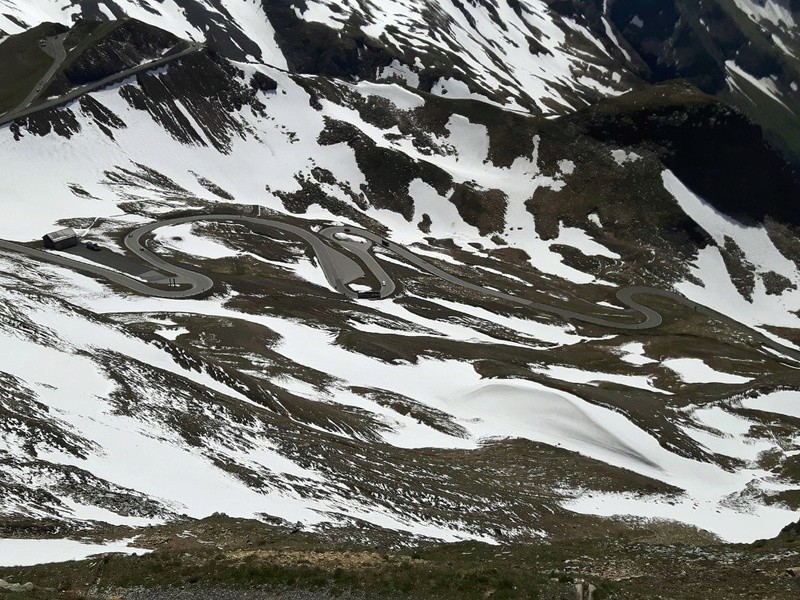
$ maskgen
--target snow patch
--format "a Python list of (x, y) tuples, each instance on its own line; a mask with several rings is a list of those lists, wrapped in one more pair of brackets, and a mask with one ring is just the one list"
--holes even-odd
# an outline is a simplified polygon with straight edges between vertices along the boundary
[(612, 157), (619, 166), (623, 166), (629, 162), (634, 162), (640, 159), (642, 157), (634, 152), (627, 152), (621, 149), (616, 149), (611, 151)]
[(151, 552), (151, 550), (136, 547), (129, 545), (134, 542), (134, 538), (108, 542), (102, 544), (82, 542), (69, 539), (24, 539), (0, 538), (0, 566), (6, 567), (19, 566), (26, 566), (75, 560), (82, 560), (91, 556), (108, 553), (119, 553), (141, 555)]
[(800, 390), (782, 390), (760, 395), (754, 398), (745, 398), (740, 401), (742, 408), (774, 413), (800, 419)]
[(645, 353), (644, 343), (632, 342), (619, 347), (619, 351), (621, 360), (630, 364), (641, 366), (658, 362), (655, 360), (646, 356)]
[(692, 384), (699, 383), (709, 383), (740, 384), (752, 381), (752, 378), (735, 375), (718, 371), (706, 364), (703, 360), (694, 358), (676, 358), (662, 361), (662, 365), (677, 373), (683, 382)]
[(365, 96), (377, 96), (388, 100), (394, 104), (399, 110), (411, 110), (424, 106), (425, 102), (423, 98), (395, 84), (381, 84), (369, 82), (360, 82), (355, 88), (359, 93)]

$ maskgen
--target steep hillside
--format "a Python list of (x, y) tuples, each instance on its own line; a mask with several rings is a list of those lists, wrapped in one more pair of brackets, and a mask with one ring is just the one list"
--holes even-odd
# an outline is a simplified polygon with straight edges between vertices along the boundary
[[(0, 127), (5, 218), (0, 223), (0, 377), (4, 382), (0, 403), (0, 524), (12, 539), (33, 528), (38, 535), (133, 533), (124, 527), (178, 524), (220, 513), (361, 543), (409, 544), (427, 540), (502, 543), (568, 539), (579, 526), (588, 535), (685, 543), (748, 542), (778, 533), (800, 509), (798, 450), (800, 267), (795, 173), (746, 114), (684, 80), (650, 86), (632, 73), (654, 78), (605, 27), (622, 2), (570, 17), (584, 2), (306, 4), (242, 2), (161, 4), (149, 11), (136, 4), (37, 2), (26, 7), (8, 2), (0, 27), (11, 33), (50, 19), (61, 22), (119, 12), (169, 27), (170, 32), (132, 20), (43, 25), (2, 41), (0, 51), (53, 39), (90, 40), (73, 61), (56, 72), (46, 93), (53, 105)], [(180, 49), (207, 28), (208, 46), (71, 98), (63, 94)], [(40, 253), (42, 234), (69, 225), (82, 237), (78, 249)], [(185, 272), (210, 283), (195, 296), (182, 287)]]
[(275, 3), (252, 0), (168, 0), (155, 6), (134, 0), (73, 3), (66, 0), (36, 0), (22, 3), (8, 0), (0, 14), (0, 31), (11, 35), (48, 20), (68, 25), (77, 20), (134, 17), (183, 37), (203, 41), (222, 55), (235, 60), (270, 64), (298, 72), (353, 78), (398, 81), (424, 91), (461, 98), (480, 97), (537, 114), (563, 114), (602, 98), (640, 87), (642, 79), (653, 84), (681, 77), (738, 108), (766, 130), (768, 139), (795, 168), (800, 170), (800, 128), (797, 117), (800, 106), (800, 40), (797, 33), (798, 8), (788, 0), (715, 0), (699, 4), (682, 0), (644, 4), (636, 0), (539, 0), (487, 2), (371, 1), (283, 0)]
[(611, 0), (607, 7), (607, 19), (617, 30), (635, 70), (648, 81), (657, 82), (678, 77), (687, 79), (704, 91), (717, 95), (747, 114), (765, 128), (769, 141), (800, 169), (800, 125), (797, 116), (800, 111), (800, 36), (797, 25), (800, 20), (800, 6), (787, 0), (717, 0), (701, 3), (678, 0), (661, 3), (644, 3), (633, 0)]

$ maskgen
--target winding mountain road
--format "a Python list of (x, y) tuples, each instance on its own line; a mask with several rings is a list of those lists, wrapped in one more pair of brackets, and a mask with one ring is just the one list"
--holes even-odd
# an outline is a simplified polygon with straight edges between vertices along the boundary
[(161, 220), (140, 226), (126, 235), (123, 242), (130, 252), (154, 268), (168, 274), (165, 278), (173, 281), (170, 287), (158, 287), (136, 278), (101, 266), (80, 261), (13, 242), (0, 240), (0, 249), (24, 254), (33, 258), (105, 278), (139, 293), (164, 298), (189, 298), (199, 296), (211, 290), (214, 283), (208, 276), (173, 264), (163, 259), (147, 248), (143, 239), (160, 228), (195, 222), (223, 222), (244, 224), (257, 233), (266, 230), (281, 231), (304, 241), (312, 248), (327, 280), (333, 289), (349, 298), (358, 298), (358, 293), (349, 286), (368, 272), (378, 281), (378, 297), (385, 298), (395, 292), (396, 284), (376, 260), (372, 248), (379, 246), (420, 269), (457, 286), (538, 311), (557, 315), (566, 320), (582, 322), (620, 330), (643, 330), (658, 327), (664, 319), (657, 311), (637, 301), (640, 296), (662, 297), (683, 305), (697, 312), (735, 327), (745, 328), (751, 337), (759, 343), (800, 362), (800, 351), (785, 345), (725, 315), (674, 292), (645, 286), (630, 286), (619, 289), (615, 296), (625, 308), (615, 319), (581, 313), (556, 306), (533, 301), (473, 283), (455, 276), (426, 261), (404, 247), (370, 231), (352, 226), (330, 226), (316, 233), (299, 226), (271, 219), (233, 214), (207, 214)]
[(41, 49), (54, 59), (52, 64), (46, 72), (33, 88), (28, 95), (12, 112), (19, 113), (29, 106), (40, 94), (43, 89), (51, 80), (66, 58), (67, 53), (63, 43), (66, 38), (66, 34), (60, 34), (46, 39), (42, 41)]
[(201, 221), (226, 222), (239, 223), (259, 228), (265, 227), (285, 232), (300, 238), (311, 246), (330, 285), (338, 292), (351, 298), (357, 297), (357, 293), (347, 286), (363, 275), (363, 271), (354, 260), (325, 243), (313, 233), (300, 227), (279, 221), (233, 214), (197, 215), (158, 221), (144, 225), (127, 234), (124, 240), (125, 247), (133, 253), (154, 267), (173, 274), (177, 285), (189, 285), (188, 290), (172, 291), (170, 297), (179, 297), (184, 298), (199, 295), (211, 289), (214, 281), (202, 274), (176, 266), (160, 258), (144, 246), (142, 238), (159, 228)]

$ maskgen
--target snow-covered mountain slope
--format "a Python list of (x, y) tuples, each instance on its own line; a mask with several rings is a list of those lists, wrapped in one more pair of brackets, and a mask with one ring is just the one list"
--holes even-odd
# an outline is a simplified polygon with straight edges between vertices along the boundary
[(630, 57), (629, 64), (648, 81), (657, 81), (677, 77), (686, 78), (706, 92), (716, 94), (749, 115), (765, 129), (771, 142), (798, 168), (800, 164), (800, 127), (798, 119), (800, 112), (800, 29), (800, 6), (788, 0), (716, 0), (702, 3), (679, 0), (646, 4), (635, 0), (613, 0), (606, 3), (608, 21), (613, 25)]
[(56, 0), (36, 0), (34, 5), (6, 0), (0, 19), (0, 29), (12, 34), (46, 20), (70, 24), (74, 19), (130, 16), (198, 41), (208, 40), (211, 47), (234, 60), (267, 63), (301, 72), (397, 81), (450, 97), (485, 97), (500, 103), (546, 114), (563, 113), (607, 95), (630, 89), (632, 81), (625, 68), (615, 70), (608, 40), (587, 29), (581, 17), (561, 17), (540, 0), (512, 3), (433, 2), (426, 0), (365, 1), (258, 2), (251, 0), (179, 2), (172, 0), (154, 5), (133, 0), (75, 3)]
[[(620, 315), (614, 289), (631, 283), (677, 290), (737, 321), (716, 320), (663, 299), (651, 300), (665, 321), (657, 330), (627, 331), (565, 321), (437, 280), (390, 252), (377, 255), (399, 288), (396, 297), (370, 303), (336, 295), (301, 242), (235, 225), (201, 224), (159, 231), (148, 244), (159, 253), (215, 279), (212, 295), (200, 301), (149, 298), (8, 253), (2, 256), (2, 376), (6, 382), (0, 419), (5, 518), (44, 517), (132, 524), (218, 512), (325, 526), (357, 523), (442, 539), (530, 539), (558, 531), (568, 513), (670, 518), (741, 542), (781, 530), (796, 508), (796, 417), (774, 403), (800, 388), (795, 363), (752, 336), (753, 327), (788, 344), (797, 343), (800, 275), (796, 220), (786, 206), (799, 190), (791, 173), (744, 116), (683, 84), (648, 87), (575, 111), (588, 97), (563, 80), (579, 98), (561, 118), (547, 119), (431, 86), (354, 71), (345, 78), (288, 72), (273, 65), (238, 62), (204, 51), (0, 128), (0, 155), (9, 174), (0, 183), (8, 218), (0, 221), (0, 238), (29, 242), (57, 226), (70, 225), (111, 249), (137, 224), (175, 214), (230, 211), (279, 218), (310, 229), (334, 222), (362, 226), (386, 235), (460, 278), (537, 301), (597, 315)], [(302, 18), (335, 26), (341, 14), (310, 3)], [(521, 62), (516, 75), (491, 69), (521, 105)], [(474, 32), (499, 23), (520, 23), (510, 18), (469, 23)], [(405, 44), (394, 37), (379, 48), (390, 57)], [(490, 71), (476, 57), (468, 80)], [(514, 16), (532, 19), (537, 4), (527, 3)]]
[(461, 98), (476, 97), (537, 114), (563, 114), (610, 96), (641, 87), (641, 79), (654, 83), (680, 77), (736, 106), (765, 129), (768, 139), (796, 169), (800, 168), (800, 91), (800, 40), (797, 33), (798, 9), (789, 0), (716, 0), (702, 3), (674, 0), (664, 3), (643, 3), (638, 0), (504, 0), (497, 2), (407, 0), (330, 2), (326, 0), (168, 0), (157, 3), (129, 0), (74, 2), (66, 0), (4, 0), (0, 12), (0, 33), (13, 34), (47, 21), (71, 25), (74, 20), (133, 17), (189, 39), (204, 41), (222, 55), (235, 60), (269, 64), (299, 72), (360, 79), (394, 81), (429, 92)]
[(107, 20), (129, 17), (154, 25), (184, 38), (203, 41), (217, 42), (241, 59), (251, 56), (259, 60), (281, 66), (283, 62), (282, 56), (274, 40), (274, 31), (265, 17), (261, 3), (253, 0), (226, 0), (222, 2), (211, 0), (168, 0), (156, 3), (138, 0), (73, 2), (66, 0), (36, 0), (20, 2), (13, 0), (3, 0), (0, 18), (0, 29), (6, 34), (18, 33), (44, 22), (55, 22), (70, 26), (78, 19)]
[[(506, 540), (542, 536), (563, 508), (593, 514), (618, 513), (673, 519), (701, 527), (730, 540), (746, 541), (783, 526), (793, 515), (787, 507), (760, 505), (759, 494), (773, 497), (794, 487), (760, 464), (760, 456), (790, 456), (797, 441), (790, 435), (755, 431), (769, 423), (771, 406), (749, 398), (754, 411), (739, 413), (738, 404), (687, 406), (647, 429), (630, 421), (638, 411), (619, 412), (583, 399), (614, 394), (669, 404), (669, 390), (691, 395), (683, 382), (741, 390), (765, 368), (754, 363), (744, 378), (709, 369), (702, 359), (659, 361), (631, 376), (609, 362), (606, 373), (564, 366), (562, 361), (587, 366), (580, 357), (642, 352), (603, 337), (581, 337), (561, 327), (489, 312), (469, 303), (415, 297), (373, 306), (341, 306), (336, 320), (317, 316), (308, 303), (330, 305), (333, 299), (313, 281), (296, 280), (293, 289), (307, 299), (303, 318), (279, 297), (230, 295), (202, 301), (169, 302), (121, 295), (74, 273), (8, 257), (3, 264), (4, 419), (2, 428), (4, 517), (36, 517), (140, 525), (183, 515), (200, 518), (218, 510), (235, 516), (276, 518), (307, 525), (363, 523), (437, 539), (492, 539), (500, 528)], [(496, 365), (468, 360), (474, 353), (502, 355), (505, 368), (532, 361), (529, 373), (484, 379)], [(409, 361), (371, 354), (393, 338), (389, 352), (422, 353)], [(435, 303), (448, 309), (449, 316), (427, 317), (421, 307)], [(680, 427), (659, 443), (654, 431), (673, 428)], [(205, 265), (225, 264), (217, 250)], [(252, 261), (247, 270), (263, 273), (264, 263)], [(181, 244), (191, 244), (196, 234), (182, 232)], [(183, 245), (201, 257), (204, 245)], [(725, 362), (724, 370), (742, 372), (735, 362)], [(522, 444), (497, 441), (508, 437), (529, 441)], [(554, 352), (562, 358), (543, 369)], [(667, 438), (683, 449), (664, 448)], [(278, 274), (269, 283), (281, 287)], [(777, 377), (778, 363), (768, 363)]]

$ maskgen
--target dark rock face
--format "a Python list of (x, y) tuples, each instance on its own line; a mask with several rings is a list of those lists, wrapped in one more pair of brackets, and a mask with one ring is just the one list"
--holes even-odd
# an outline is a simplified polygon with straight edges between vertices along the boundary
[(409, 192), (409, 187), (414, 178), (420, 178), (442, 194), (449, 190), (452, 182), (451, 176), (440, 168), (424, 161), (417, 161), (400, 152), (377, 146), (374, 141), (350, 124), (329, 119), (326, 123), (326, 130), (320, 135), (319, 143), (325, 145), (346, 143), (354, 150), (357, 163), (367, 179), (367, 184), (363, 190), (371, 204), (376, 207), (392, 210), (401, 214), (410, 221), (414, 214), (414, 201)]
[(82, 113), (93, 118), (94, 121), (104, 134), (114, 140), (113, 130), (125, 128), (126, 124), (110, 110), (90, 96), (87, 95), (80, 98), (79, 103)]
[[(705, 92), (716, 93), (724, 89), (726, 80), (725, 61), (735, 59), (740, 66), (758, 78), (765, 77), (777, 72), (781, 67), (769, 47), (753, 43), (730, 13), (713, 1), (702, 6), (677, 0), (653, 3), (643, 3), (636, 0), (618, 0), (611, 5), (610, 17), (617, 28), (646, 64), (644, 75), (651, 83), (676, 78), (686, 78)], [(705, 26), (698, 25), (701, 19)]]
[(456, 207), (461, 217), (465, 222), (478, 228), (479, 232), (483, 235), (502, 231), (504, 227), (507, 199), (504, 193), (499, 190), (479, 190), (470, 185), (456, 184), (450, 200)]
[(287, 61), (290, 70), (301, 73), (324, 75), (339, 77), (373, 76), (377, 68), (388, 66), (397, 56), (378, 41), (367, 36), (358, 29), (360, 22), (355, 12), (351, 17), (350, 25), (340, 32), (319, 23), (309, 23), (298, 17), (295, 11), (295, 6), (300, 7), (304, 3), (291, 0), (264, 0), (263, 8), (275, 31), (277, 41)]
[[(641, 2), (637, 0), (614, 0), (609, 3), (609, 19), (632, 54), (631, 66), (649, 83), (658, 83), (677, 78), (686, 79), (705, 92), (717, 95), (723, 100), (734, 105), (763, 127), (765, 135), (772, 145), (800, 172), (800, 126), (796, 117), (800, 104), (800, 99), (792, 86), (800, 77), (797, 63), (775, 40), (776, 26), (769, 22), (757, 24), (731, 3), (720, 0), (710, 0), (700, 3), (688, 0), (667, 0), (659, 2)], [(756, 80), (769, 79), (778, 89), (777, 98), (730, 71), (733, 64)], [(793, 2), (786, 8), (797, 12), (797, 2)]]
[[(203, 53), (199, 53), (174, 62), (166, 73), (142, 73), (137, 78), (139, 86), (125, 86), (119, 92), (136, 109), (145, 110), (177, 139), (185, 143), (206, 145), (203, 134), (221, 152), (228, 152), (233, 135), (243, 136), (245, 132), (242, 124), (231, 114), (249, 104), (255, 111), (262, 111), (264, 107), (255, 96), (260, 89), (274, 89), (275, 82), (265, 76), (259, 78), (251, 85), (244, 85), (237, 79), (244, 74), (226, 60)], [(196, 123), (191, 123), (176, 104), (176, 98), (180, 100)], [(197, 131), (196, 126), (203, 130)]]
[(664, 165), (697, 194), (720, 211), (743, 221), (763, 221), (767, 216), (793, 224), (800, 223), (798, 204), (800, 197), (800, 184), (792, 168), (765, 141), (760, 127), (742, 114), (727, 106), (698, 96), (690, 97), (691, 92), (686, 89), (683, 103), (659, 104), (660, 95), (676, 91), (674, 86), (657, 86), (620, 110), (608, 110), (611, 106), (627, 103), (626, 96), (610, 102), (602, 109), (593, 111), (585, 123), (586, 131), (594, 138), (623, 147), (647, 146), (656, 149)]
[(789, 524), (782, 528), (780, 532), (776, 537), (780, 539), (795, 539), (800, 538), (800, 520)]
[(55, 108), (18, 119), (11, 124), (11, 130), (16, 140), (19, 140), (23, 134), (23, 129), (32, 134), (44, 137), (52, 132), (60, 136), (68, 139), (81, 130), (80, 125), (72, 110)]

